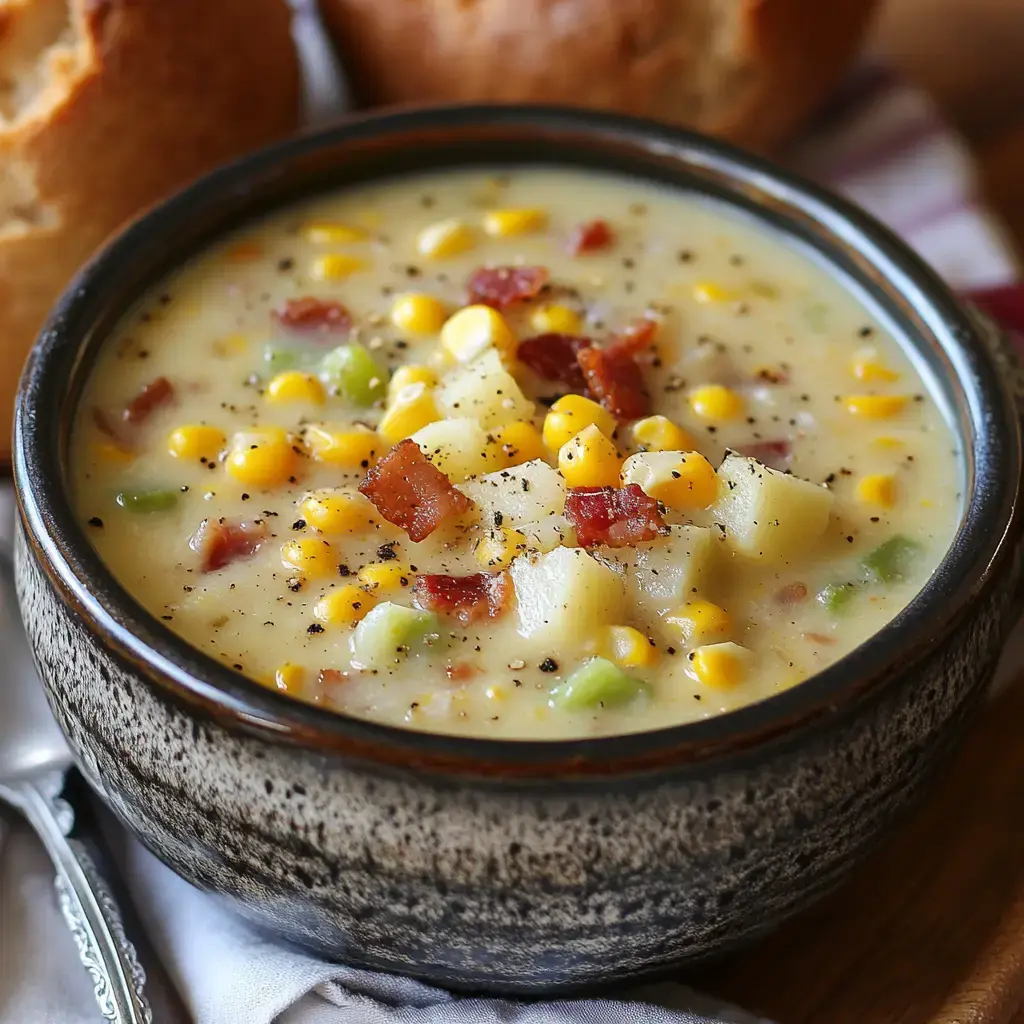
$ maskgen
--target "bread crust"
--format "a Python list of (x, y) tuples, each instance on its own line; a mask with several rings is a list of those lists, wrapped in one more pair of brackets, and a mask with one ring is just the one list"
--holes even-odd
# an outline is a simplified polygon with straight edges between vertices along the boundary
[[(39, 87), (0, 126), (0, 413), (9, 423), (20, 366), (49, 309), (75, 271), (116, 228), (148, 206), (219, 163), (294, 131), (301, 116), (300, 71), (290, 32), (291, 15), (285, 0), (75, 0), (57, 4), (44, 0), (9, 0), (0, 10), (0, 70)], [(9, 456), (9, 431), (0, 434), (0, 460)]]

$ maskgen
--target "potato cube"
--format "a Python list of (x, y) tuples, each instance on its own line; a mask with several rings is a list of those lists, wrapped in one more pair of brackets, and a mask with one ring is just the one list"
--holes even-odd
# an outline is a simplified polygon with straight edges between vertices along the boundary
[(576, 546), (576, 535), (574, 527), (570, 524), (564, 515), (551, 515), (535, 522), (522, 524), (517, 528), (526, 538), (527, 549), (545, 552), (550, 551), (560, 546)]
[(457, 483), (486, 471), (489, 465), (490, 452), (486, 433), (476, 420), (470, 418), (442, 419), (416, 431), (411, 437), (431, 462), (452, 481)]
[(495, 525), (495, 514), (499, 514), (502, 521), (500, 525), (515, 525), (538, 521), (550, 515), (561, 515), (564, 510), (566, 489), (564, 480), (559, 473), (542, 460), (537, 459), (514, 467), (485, 475), (459, 488), (477, 505), (487, 526)]
[(525, 397), (513, 376), (505, 369), (497, 352), (490, 350), (467, 366), (457, 368), (446, 374), (437, 393), (437, 398), (442, 409), (451, 417), (471, 417), (479, 421), (486, 431), (514, 421), (531, 420), (535, 412), (535, 405)]

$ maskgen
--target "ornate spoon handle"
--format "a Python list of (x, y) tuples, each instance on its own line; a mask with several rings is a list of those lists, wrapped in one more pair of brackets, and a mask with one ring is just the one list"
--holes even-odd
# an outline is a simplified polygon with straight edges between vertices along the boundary
[(132, 943), (127, 939), (119, 910), (82, 843), (68, 837), (74, 816), (70, 806), (58, 796), (60, 783), (54, 776), (0, 787), (0, 796), (19, 808), (39, 836), (56, 870), (55, 886), (60, 907), (77, 945), (81, 961), (91, 975), (96, 999), (103, 1018), (115, 1024), (152, 1024), (152, 1012), (143, 992), (145, 976)]

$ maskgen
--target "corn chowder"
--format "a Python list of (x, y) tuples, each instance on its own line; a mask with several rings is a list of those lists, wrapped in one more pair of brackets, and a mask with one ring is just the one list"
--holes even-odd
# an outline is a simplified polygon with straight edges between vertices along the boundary
[(325, 708), (421, 730), (510, 738), (561, 738), (644, 730), (714, 715), (794, 686), (850, 651), (889, 621), (921, 588), (947, 549), (960, 513), (961, 469), (953, 437), (917, 371), (886, 331), (837, 281), (774, 237), (699, 200), (648, 184), (567, 170), (533, 169), (413, 177), (319, 198), (241, 231), (164, 282), (127, 318), (101, 356), (81, 404), (73, 440), (76, 508), (99, 553), (128, 591), (181, 638), (262, 684)]

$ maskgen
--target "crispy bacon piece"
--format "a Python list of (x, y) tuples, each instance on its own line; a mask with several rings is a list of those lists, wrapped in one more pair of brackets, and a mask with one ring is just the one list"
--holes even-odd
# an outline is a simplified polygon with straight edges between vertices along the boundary
[(161, 376), (144, 386), (123, 411), (122, 418), (126, 423), (137, 424), (144, 423), (154, 411), (161, 407), (170, 403), (174, 397), (174, 387), (166, 377)]
[(350, 679), (349, 674), (341, 670), (329, 668), (319, 670), (317, 678), (318, 686), (325, 688), (334, 687), (347, 683)]
[(804, 632), (801, 637), (808, 641), (822, 645), (829, 646), (833, 646), (837, 642), (835, 638), (816, 632)]
[(596, 219), (577, 226), (570, 237), (567, 246), (568, 253), (574, 256), (590, 252), (598, 251), (611, 247), (615, 241), (615, 236), (607, 222), (602, 219)]
[(613, 547), (632, 546), (670, 533), (659, 509), (657, 500), (649, 496), (635, 483), (622, 488), (604, 487), (572, 488), (568, 490), (565, 505), (565, 516), (575, 529), (580, 546), (587, 547), (602, 545)]
[(756, 378), (759, 382), (773, 385), (789, 383), (790, 378), (788, 367), (784, 364), (770, 366), (762, 366), (756, 372)]
[(506, 609), (513, 591), (511, 579), (507, 572), (491, 573), (483, 572), (465, 576), (452, 576), (437, 574), (418, 575), (412, 587), (413, 602), (419, 608), (453, 616), (464, 626), (482, 619), (497, 617)]
[(189, 542), (190, 548), (201, 556), (201, 567), (204, 572), (216, 571), (240, 559), (252, 557), (267, 538), (267, 529), (264, 523), (235, 521), (223, 519), (205, 519)]
[(331, 333), (349, 333), (353, 322), (349, 310), (343, 305), (335, 301), (326, 301), (307, 296), (295, 299), (290, 299), (273, 312), (274, 319), (284, 327), (297, 331)]
[(791, 605), (799, 603), (807, 599), (808, 593), (808, 588), (803, 582), (792, 582), (781, 587), (774, 595), (774, 599), (778, 604), (787, 605)]
[(789, 468), (792, 460), (792, 443), (786, 440), (754, 442), (746, 445), (740, 445), (735, 449), (739, 454), (756, 459), (770, 468), (783, 471)]
[(573, 390), (582, 392), (586, 384), (583, 372), (577, 358), (578, 352), (592, 346), (592, 341), (586, 337), (548, 332), (519, 342), (517, 353), (519, 360), (544, 379), (561, 382)]
[(657, 335), (660, 325), (658, 320), (647, 317), (641, 317), (633, 320), (614, 335), (611, 347), (632, 355), (636, 355), (650, 348)]
[(429, 461), (414, 441), (408, 438), (395, 445), (368, 473), (358, 489), (373, 503), (384, 519), (403, 529), (414, 542), (426, 539), (448, 515), (462, 514), (471, 506), (470, 500), (453, 486), (448, 478)]
[(487, 305), (497, 309), (504, 309), (516, 303), (536, 298), (550, 278), (546, 268), (537, 266), (526, 266), (522, 267), (504, 266), (491, 268), (480, 267), (471, 276), (468, 283), (468, 302)]
[(446, 663), (445, 672), (448, 679), (454, 682), (462, 682), (467, 681), (479, 674), (482, 670), (477, 666), (471, 663), (463, 661), (455, 662), (450, 660)]
[(650, 399), (640, 366), (628, 350), (613, 345), (602, 349), (591, 347), (580, 350), (576, 356), (590, 394), (619, 419), (627, 420), (638, 419), (647, 415), (650, 410)]

